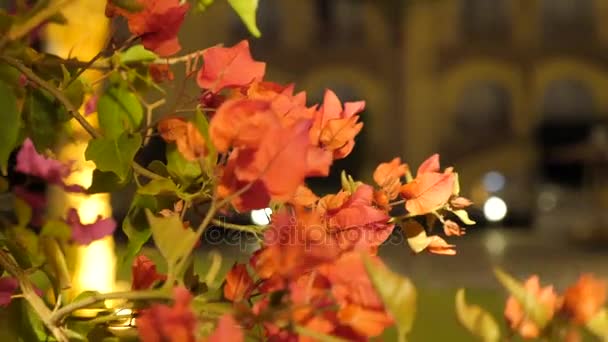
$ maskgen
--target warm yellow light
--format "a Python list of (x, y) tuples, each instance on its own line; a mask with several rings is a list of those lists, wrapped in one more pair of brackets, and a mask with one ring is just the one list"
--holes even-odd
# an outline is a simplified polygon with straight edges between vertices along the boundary
[[(67, 20), (67, 25), (47, 25), (45, 29), (45, 47), (46, 51), (64, 58), (76, 58), (82, 61), (87, 61), (93, 58), (105, 46), (109, 31), (109, 23), (104, 12), (106, 1), (92, 0), (75, 0), (62, 11)], [(70, 295), (74, 296), (83, 291), (109, 292), (115, 290), (115, 270), (116, 260), (113, 237), (109, 237), (96, 241), (85, 247), (75, 247), (68, 251), (68, 255), (74, 274)], [(111, 214), (110, 199), (109, 194), (86, 195), (78, 194), (67, 194), (60, 189), (52, 189), (50, 210), (63, 215), (68, 208), (76, 208), (83, 223), (92, 223), (100, 216), (108, 218)], [(75, 171), (67, 180), (67, 184), (78, 184), (86, 188), (91, 185), (92, 175), (95, 165), (91, 162), (85, 161), (84, 154), (88, 141), (88, 136), (80, 129), (74, 129), (73, 141), (63, 145), (58, 159), (65, 161), (73, 161)], [(86, 72), (82, 76), (90, 81), (99, 77), (97, 72)], [(88, 118), (94, 126), (95, 120)]]

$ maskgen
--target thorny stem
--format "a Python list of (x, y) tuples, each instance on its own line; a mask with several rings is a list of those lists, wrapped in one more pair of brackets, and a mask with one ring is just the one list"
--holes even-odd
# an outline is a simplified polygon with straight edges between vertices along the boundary
[[(96, 139), (102, 138), (102, 135), (82, 116), (78, 110), (61, 91), (46, 81), (42, 79), (30, 69), (24, 65), (19, 60), (6, 56), (0, 56), (0, 60), (4, 61), (24, 74), (31, 81), (50, 93), (52, 95), (67, 109), (69, 113), (87, 132), (92, 137)], [(132, 166), (135, 172), (151, 179), (162, 179), (163, 177), (148, 170), (133, 160)]]
[(116, 292), (101, 294), (94, 294), (76, 302), (71, 303), (59, 309), (50, 315), (49, 320), (53, 325), (57, 325), (67, 316), (73, 312), (90, 306), (94, 304), (108, 300), (117, 299), (121, 299), (133, 301), (140, 300), (149, 300), (156, 299), (160, 300), (173, 298), (170, 292), (159, 290), (147, 290), (141, 291), (134, 291)]
[(101, 138), (101, 136), (89, 122), (80, 114), (78, 110), (60, 90), (41, 78), (18, 60), (7, 56), (0, 56), (1, 59), (21, 72), (30, 80), (48, 92), (64, 105), (64, 106), (72, 117), (77, 120), (80, 125), (94, 138)]
[(222, 220), (217, 219), (213, 219), (212, 222), (215, 225), (223, 227), (229, 229), (240, 231), (251, 233), (256, 235), (262, 233), (265, 229), (266, 228), (262, 226), (250, 225), (242, 225), (226, 222)]
[(34, 289), (34, 286), (24, 272), (14, 261), (8, 253), (1, 249), (0, 250), (0, 266), (6, 270), (9, 274), (17, 279), (23, 296), (53, 335), (59, 342), (67, 342), (68, 338), (62, 329), (55, 324), (51, 318), (53, 314), (43, 301), (37, 294)]
[(203, 50), (199, 50), (192, 53), (185, 55), (177, 57), (167, 58), (159, 58), (153, 61), (154, 64), (167, 64), (171, 65), (176, 64), (183, 62), (187, 62), (202, 55)]

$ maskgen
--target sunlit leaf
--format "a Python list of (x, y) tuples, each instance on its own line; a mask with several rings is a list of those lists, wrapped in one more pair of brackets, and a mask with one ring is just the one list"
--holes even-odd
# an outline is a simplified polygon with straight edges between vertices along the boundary
[(421, 224), (414, 220), (409, 220), (404, 222), (402, 226), (406, 236), (408, 244), (412, 250), (416, 253), (420, 253), (427, 248), (431, 241), (428, 237), (424, 228)]
[(535, 295), (526, 290), (522, 283), (518, 281), (505, 272), (498, 268), (494, 268), (494, 272), (497, 278), (500, 282), (517, 301), (518, 301), (529, 318), (541, 328), (545, 327), (548, 322), (550, 315), (549, 309), (540, 303)]
[(141, 135), (135, 135), (129, 136), (126, 132), (114, 139), (104, 138), (94, 139), (90, 141), (85, 153), (85, 159), (94, 161), (97, 167), (100, 171), (111, 172), (115, 173), (121, 181), (126, 179), (130, 170), (133, 159), (141, 144), (142, 140)]
[(1, 81), (0, 82), (0, 121), (5, 124), (0, 125), (0, 167), (2, 174), (7, 175), (7, 165), (10, 154), (16, 146), (18, 138), (20, 126), (20, 115), (17, 103), (17, 99), (12, 89), (8, 85)]
[(175, 146), (171, 144), (172, 145), (167, 145), (166, 151), (167, 163), (167, 169), (170, 174), (178, 180), (181, 184), (186, 185), (190, 184), (201, 175), (201, 169), (199, 163), (186, 160), (179, 152)]
[(587, 322), (585, 327), (591, 332), (598, 337), (604, 341), (608, 340), (608, 311), (605, 307), (592, 318)]
[(459, 210), (452, 211), (462, 222), (463, 223), (467, 225), (472, 225), (476, 224), (476, 222), (470, 219), (467, 211), (461, 209)]
[(366, 270), (373, 285), (388, 311), (392, 316), (397, 326), (401, 336), (407, 335), (412, 329), (416, 313), (416, 303), (417, 295), (415, 287), (409, 279), (393, 272), (383, 265), (374, 265), (369, 257), (365, 257), (364, 260)]
[(143, 6), (140, 1), (134, 0), (109, 0), (109, 2), (115, 6), (125, 10), (129, 12), (137, 12), (142, 10)]
[(492, 316), (487, 311), (476, 305), (470, 305), (465, 302), (465, 289), (458, 289), (455, 300), (457, 317), (460, 323), (470, 332), (484, 342), (492, 342), (500, 340), (500, 329), (498, 324)]
[(68, 268), (65, 256), (57, 240), (53, 237), (44, 236), (40, 238), (40, 242), (41, 248), (46, 258), (46, 263), (51, 267), (56, 285), (59, 289), (66, 289), (71, 287), (71, 280), (72, 278)]
[(195, 232), (188, 228), (184, 227), (183, 223), (178, 215), (173, 215), (166, 217), (156, 217), (151, 211), (146, 209), (146, 213), (154, 241), (160, 252), (163, 256), (167, 263), (168, 271), (169, 276), (176, 271), (175, 266), (190, 254), (189, 248), (192, 244), (196, 236)]
[(261, 34), (257, 26), (256, 15), (259, 0), (228, 0), (228, 2), (235, 11), (239, 16), (252, 35), (260, 38)]
[(176, 193), (178, 190), (177, 185), (170, 179), (165, 178), (163, 179), (158, 179), (152, 180), (148, 183), (137, 190), (138, 193), (142, 195), (156, 195), (166, 193)]
[(48, 220), (44, 224), (40, 234), (41, 236), (54, 237), (58, 238), (62, 240), (67, 241), (71, 238), (72, 232), (71, 228), (65, 221), (61, 220)]
[(113, 86), (107, 90), (99, 99), (97, 105), (97, 109), (100, 127), (103, 132), (105, 138), (116, 138), (126, 131), (132, 132), (140, 127), (144, 115), (142, 107), (137, 98), (130, 90), (123, 86)]
[[(97, 291), (84, 291), (80, 293), (71, 301), (73, 302), (77, 302), (85, 299), (90, 297), (94, 297), (99, 295), (101, 294)], [(103, 301), (101, 301), (87, 307), (88, 308), (105, 308), (105, 305)]]
[(148, 62), (153, 61), (159, 57), (155, 53), (144, 48), (143, 45), (138, 44), (131, 47), (124, 52), (119, 55), (120, 63), (125, 64), (136, 62)]

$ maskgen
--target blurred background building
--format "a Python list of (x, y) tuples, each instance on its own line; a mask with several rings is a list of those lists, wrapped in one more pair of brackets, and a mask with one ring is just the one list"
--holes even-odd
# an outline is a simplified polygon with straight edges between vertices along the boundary
[(557, 229), (581, 240), (608, 238), (608, 222), (600, 209), (608, 207), (608, 194), (606, 184), (608, 134), (605, 117), (608, 112), (608, 97), (603, 93), (608, 87), (608, 0), (390, 0), (378, 1), (356, 0), (261, 0), (258, 18), (263, 38), (251, 39), (237, 17), (224, 2), (215, 2), (203, 15), (190, 17), (182, 33), (185, 49), (221, 43), (231, 44), (250, 38), (255, 58), (268, 62), (268, 79), (283, 82), (295, 81), (298, 89), (308, 91), (310, 101), (320, 101), (324, 88), (332, 88), (344, 100), (366, 99), (368, 109), (362, 117), (366, 126), (353, 155), (335, 166), (334, 177), (344, 168), (364, 179), (369, 176), (377, 163), (398, 155), (415, 166), (432, 153), (440, 152), (444, 165), (457, 165), (463, 187), (479, 206), (478, 220), (485, 221), (484, 206), (489, 198), (498, 198), (498, 212), (507, 207), (502, 224), (507, 226), (546, 228), (553, 234)]

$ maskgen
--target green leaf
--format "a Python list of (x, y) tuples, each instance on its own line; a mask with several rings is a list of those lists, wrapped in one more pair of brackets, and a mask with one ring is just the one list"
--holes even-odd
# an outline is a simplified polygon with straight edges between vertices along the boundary
[(148, 169), (153, 172), (161, 176), (166, 177), (170, 177), (170, 175), (167, 169), (167, 166), (160, 161), (158, 160), (154, 160), (148, 165)]
[[(94, 297), (100, 295), (100, 293), (96, 291), (83, 291), (75, 297), (72, 301), (72, 303), (78, 302), (85, 299), (90, 297)], [(89, 306), (86, 307), (88, 308), (106, 308), (104, 303), (105, 302), (101, 301)]]
[(84, 85), (82, 81), (77, 79), (70, 83), (68, 87), (62, 90), (70, 102), (75, 108), (79, 108), (82, 106), (84, 99)]
[(527, 291), (523, 285), (518, 281), (500, 269), (495, 267), (494, 271), (495, 275), (500, 282), (517, 301), (519, 302), (527, 316), (542, 330), (547, 324), (549, 322), (550, 314), (549, 308), (540, 303), (536, 295)]
[(14, 21), (14, 16), (8, 14), (4, 8), (0, 8), (0, 35), (3, 35), (9, 31)]
[(114, 139), (110, 138), (104, 138), (94, 139), (90, 141), (85, 152), (85, 158), (94, 162), (100, 171), (116, 173), (121, 182), (126, 180), (130, 170), (132, 161), (141, 145), (142, 139), (140, 135), (129, 136), (126, 132)]
[(123, 221), (122, 227), (123, 231), (128, 237), (128, 244), (123, 259), (123, 263), (130, 262), (132, 258), (138, 254), (142, 247), (151, 237), (151, 231), (145, 214), (144, 209), (148, 209), (155, 212), (159, 210), (159, 207), (157, 199), (151, 196), (147, 196), (135, 194), (129, 210), (126, 217)]
[(454, 172), (453, 173), (454, 177), (453, 190), (452, 192), (454, 196), (458, 196), (460, 192), (460, 188), (459, 177), (458, 173)]
[(608, 310), (605, 308), (603, 308), (588, 321), (585, 326), (588, 330), (602, 340), (605, 341), (608, 339)]
[(371, 282), (384, 304), (388, 311), (395, 320), (400, 335), (405, 337), (412, 329), (416, 313), (416, 301), (417, 295), (415, 287), (409, 279), (391, 271), (386, 266), (373, 264), (369, 256), (364, 255), (364, 262), (366, 270)]
[(233, 9), (239, 16), (252, 35), (258, 38), (262, 35), (261, 34), (257, 26), (256, 17), (256, 13), (258, 5), (259, 0), (228, 0), (228, 2)]
[(141, 104), (135, 95), (124, 86), (112, 86), (99, 98), (97, 106), (99, 124), (106, 138), (116, 138), (126, 131), (133, 132), (139, 128), (143, 119), (144, 113)]
[(46, 236), (40, 238), (40, 242), (41, 248), (46, 258), (46, 262), (52, 271), (53, 276), (55, 279), (56, 288), (63, 290), (71, 287), (71, 277), (64, 254), (58, 242), (55, 238)]
[(208, 153), (205, 159), (205, 173), (210, 176), (217, 161), (217, 151), (214, 146), (210, 137), (209, 130), (209, 122), (207, 118), (203, 112), (198, 108), (197, 108), (193, 119), (193, 123), (205, 139), (206, 147)]
[(0, 122), (5, 123), (0, 126), (0, 169), (3, 175), (7, 175), (7, 165), (11, 152), (16, 148), (20, 126), (20, 114), (15, 94), (10, 86), (1, 81), (0, 82)]
[(459, 210), (452, 211), (464, 224), (468, 225), (472, 225), (476, 224), (476, 222), (470, 219), (468, 214), (466, 210), (461, 209)]
[(40, 235), (42, 236), (51, 237), (55, 237), (60, 239), (66, 241), (70, 239), (72, 234), (72, 230), (70, 226), (66, 222), (59, 220), (47, 220), (43, 226)]
[(174, 277), (177, 276), (175, 266), (190, 254), (189, 248), (196, 238), (196, 233), (190, 229), (185, 229), (179, 215), (173, 215), (166, 217), (156, 217), (151, 211), (146, 209), (146, 213), (154, 241), (160, 252), (163, 256), (167, 263), (169, 278), (172, 273)]
[(70, 118), (65, 109), (56, 103), (51, 97), (39, 90), (35, 90), (28, 94), (24, 106), (24, 118), (28, 135), (32, 140), (37, 150), (40, 151), (55, 147), (62, 132), (62, 128), (63, 123), (67, 122)]
[(457, 317), (460, 323), (470, 332), (484, 342), (494, 342), (500, 340), (500, 329), (498, 324), (492, 315), (477, 305), (470, 305), (465, 302), (465, 289), (459, 289), (456, 294), (455, 303)]
[(423, 251), (427, 248), (430, 243), (430, 239), (429, 239), (423, 226), (415, 220), (408, 220), (402, 225), (407, 239), (408, 244), (414, 253), (419, 253)]
[(92, 182), (91, 186), (87, 190), (87, 194), (106, 193), (113, 192), (121, 189), (125, 187), (129, 183), (131, 178), (132, 172), (129, 172), (125, 180), (121, 180), (115, 173), (111, 172), (105, 172), (95, 169), (92, 176)]
[(165, 178), (163, 179), (158, 179), (152, 180), (145, 185), (139, 188), (137, 192), (142, 195), (155, 195), (167, 193), (174, 193), (178, 192), (177, 186), (171, 179)]
[(131, 47), (124, 52), (119, 55), (119, 60), (121, 64), (125, 64), (137, 62), (148, 62), (156, 60), (159, 57), (154, 53), (146, 49), (140, 44)]
[(166, 146), (167, 169), (171, 176), (176, 178), (183, 185), (188, 186), (201, 175), (201, 169), (199, 163), (186, 160), (179, 152), (174, 144), (170, 144)]
[(24, 227), (28, 225), (32, 217), (32, 208), (23, 200), (19, 198), (15, 198), (14, 206), (15, 214), (17, 218), (18, 226), (20, 227)]
[(208, 8), (214, 1), (215, 0), (200, 0), (196, 1), (196, 9), (198, 12), (202, 12)]
[(142, 10), (143, 6), (140, 1), (134, 0), (109, 0), (110, 3), (117, 7), (125, 10), (129, 12), (137, 12)]

